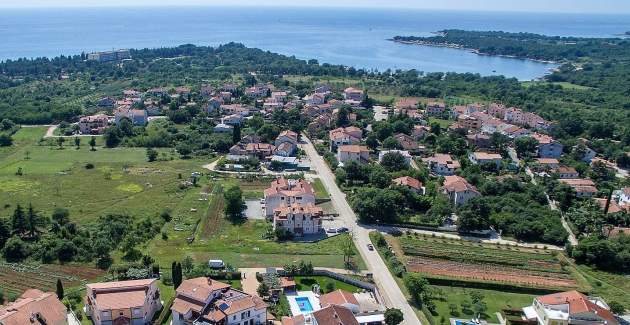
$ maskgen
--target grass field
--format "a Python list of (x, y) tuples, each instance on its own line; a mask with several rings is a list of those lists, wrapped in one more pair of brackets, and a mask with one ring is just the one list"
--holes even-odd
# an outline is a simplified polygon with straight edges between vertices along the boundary
[(534, 85), (540, 85), (549, 84), (558, 85), (565, 89), (574, 90), (591, 90), (592, 88), (590, 87), (578, 85), (567, 82), (553, 82), (533, 81), (525, 81), (520, 83), (525, 87), (530, 87)]
[(322, 179), (316, 178), (312, 183), (313, 188), (315, 192), (316, 199), (328, 199), (329, 195), (324, 186), (321, 180)]
[(294, 279), (296, 283), (296, 289), (299, 291), (310, 291), (313, 285), (317, 283), (322, 291), (326, 293), (331, 292), (328, 289), (329, 283), (333, 283), (332, 284), (334, 288), (332, 291), (339, 289), (354, 293), (356, 292), (360, 292), (361, 288), (324, 276), (296, 276)]
[[(491, 323), (499, 323), (496, 313), (506, 308), (521, 308), (531, 304), (535, 295), (524, 294), (482, 289), (474, 289), (458, 287), (444, 286), (430, 286), (434, 291), (442, 293), (442, 299), (434, 300), (436, 307), (436, 315), (432, 315), (441, 320), (443, 316), (447, 321), (450, 317), (469, 319), (477, 316), (472, 311), (466, 308), (462, 308), (462, 305), (471, 304), (471, 300), (470, 296), (473, 291), (479, 293), (484, 297), (483, 302), (487, 305), (487, 310), (482, 318)], [(455, 313), (451, 313), (449, 305), (453, 305), (457, 306)]]

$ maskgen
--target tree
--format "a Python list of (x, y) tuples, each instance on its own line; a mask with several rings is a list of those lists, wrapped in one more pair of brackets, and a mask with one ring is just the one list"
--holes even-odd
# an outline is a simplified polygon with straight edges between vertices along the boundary
[(492, 210), (490, 205), (485, 197), (471, 199), (461, 210), (458, 219), (458, 230), (462, 232), (485, 230), (490, 227), (490, 215)]
[(391, 152), (384, 154), (380, 162), (381, 166), (383, 166), (386, 170), (390, 172), (394, 172), (403, 170), (407, 169), (409, 164), (406, 159), (401, 153), (397, 152)]
[(183, 270), (185, 274), (189, 274), (193, 269), (194, 265), (193, 260), (191, 256), (188, 255), (183, 259), (182, 264)]
[(372, 150), (374, 150), (379, 147), (378, 146), (379, 144), (377, 136), (373, 133), (371, 133), (367, 136), (366, 141), (366, 145)]
[(81, 140), (80, 137), (76, 137), (75, 136), (74, 141), (77, 151), (80, 147)]
[(62, 226), (70, 222), (70, 211), (67, 210), (69, 209), (63, 208), (58, 207), (53, 210), (52, 216), (52, 220)]
[(623, 315), (625, 312), (625, 306), (620, 303), (616, 301), (610, 301), (608, 304), (612, 313), (616, 315)]
[(177, 144), (176, 149), (179, 154), (180, 154), (182, 158), (189, 158), (191, 153), (192, 153), (192, 149), (191, 146), (186, 143), (182, 143), (184, 142)]
[(268, 295), (270, 288), (264, 281), (260, 283), (257, 289), (257, 293), (259, 297), (264, 297)]
[(534, 138), (527, 136), (523, 137), (517, 138), (514, 142), (515, 149), (519, 157), (527, 157), (533, 155), (536, 151), (539, 145), (538, 141)]
[(397, 221), (399, 208), (404, 205), (404, 198), (402, 194), (396, 190), (371, 188), (360, 188), (352, 198), (352, 206), (361, 221), (366, 223), (379, 222), (389, 223)]
[(342, 106), (338, 111), (336, 123), (337, 127), (344, 127), (348, 125), (349, 123), (349, 113), (346, 107)]
[(244, 208), (244, 202), (242, 196), (242, 190), (237, 186), (233, 186), (229, 188), (224, 192), (225, 207), (224, 212), (228, 218), (233, 219), (240, 219), (242, 215)]
[(180, 264), (176, 262), (172, 262), (171, 272), (172, 276), (173, 285), (174, 289), (177, 289), (180, 285), (182, 281), (183, 278), (182, 273), (182, 269), (181, 264)]
[(18, 236), (13, 236), (6, 243), (4, 248), (3, 255), (7, 261), (14, 262), (18, 262), (24, 259), (29, 256), (30, 252), (28, 245)]
[(241, 139), (241, 128), (239, 124), (235, 124), (237, 125), (234, 125), (232, 133), (232, 143), (234, 144), (238, 143)]
[(105, 145), (110, 148), (112, 148), (118, 146), (122, 140), (123, 136), (123, 135), (119, 128), (115, 126), (112, 126), (106, 130), (103, 136), (105, 141)]
[(382, 144), (384, 148), (389, 149), (402, 149), (402, 147), (396, 139), (392, 135), (384, 140)]
[(62, 149), (63, 145), (65, 141), (65, 138), (61, 136), (57, 137), (57, 143), (59, 147), (59, 149)]
[(61, 279), (57, 279), (56, 286), (56, 294), (59, 300), (63, 300), (64, 296), (64, 289), (63, 285), (61, 281)]
[(428, 285), (428, 281), (424, 278), (418, 273), (406, 273), (403, 279), (404, 283), (408, 290), (411, 295), (412, 299), (416, 304), (421, 305), (427, 301), (430, 296)]
[(386, 325), (397, 325), (403, 322), (404, 318), (404, 316), (401, 310), (394, 308), (388, 308), (384, 314), (385, 322)]
[(41, 232), (40, 228), (44, 227), (48, 224), (48, 220), (43, 216), (34, 210), (33, 206), (29, 202), (29, 205), (26, 217), (28, 234), (32, 238), (38, 236)]
[(90, 150), (93, 151), (97, 150), (95, 149), (96, 143), (96, 139), (93, 135), (93, 138), (92, 136), (89, 142), (89, 144), (91, 148)]
[(371, 184), (376, 187), (381, 188), (386, 188), (391, 185), (391, 177), (383, 167), (377, 165), (373, 167), (372, 166), (369, 177), (370, 184)]
[(11, 218), (11, 223), (12, 233), (15, 235), (22, 236), (27, 232), (28, 228), (28, 223), (25, 216), (23, 208), (18, 204), (14, 210), (13, 214)]
[(9, 224), (8, 220), (4, 219), (5, 218), (0, 218), (0, 250), (3, 248), (6, 243), (6, 241), (10, 238), (11, 234), (11, 228)]
[(147, 148), (146, 153), (147, 159), (149, 162), (153, 162), (157, 159), (158, 155), (158, 153), (155, 149), (151, 148)]
[(10, 146), (13, 144), (13, 140), (10, 135), (6, 134), (2, 133), (4, 134), (0, 134), (0, 147), (5, 147)]
[(345, 263), (346, 267), (350, 267), (352, 262), (352, 257), (356, 254), (355, 251), (354, 244), (350, 236), (346, 236), (346, 237), (342, 243), (342, 248), (344, 260), (344, 265)]

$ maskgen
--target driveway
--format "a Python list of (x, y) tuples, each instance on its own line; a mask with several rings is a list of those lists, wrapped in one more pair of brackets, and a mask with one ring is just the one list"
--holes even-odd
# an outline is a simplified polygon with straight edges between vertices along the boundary
[(256, 220), (256, 219), (260, 220), (265, 219), (265, 218), (262, 211), (262, 204), (261, 204), (259, 199), (255, 199), (251, 200), (245, 200), (246, 208), (246, 209), (244, 213), (247, 219), (252, 220)]
[(361, 256), (365, 262), (369, 270), (373, 275), (374, 280), (387, 306), (400, 309), (404, 315), (404, 320), (402, 324), (408, 325), (421, 323), (384, 262), (376, 251), (370, 251), (366, 246), (371, 243), (369, 238), (369, 234), (371, 230), (362, 226), (357, 223), (357, 218), (347, 201), (345, 195), (336, 184), (334, 175), (321, 156), (318, 155), (316, 150), (306, 135), (302, 135), (306, 142), (303, 147), (310, 159), (312, 164), (312, 169), (316, 170), (319, 174), (323, 184), (330, 195), (332, 203), (336, 210), (339, 214), (339, 218), (343, 220), (352, 233), (353, 240)]

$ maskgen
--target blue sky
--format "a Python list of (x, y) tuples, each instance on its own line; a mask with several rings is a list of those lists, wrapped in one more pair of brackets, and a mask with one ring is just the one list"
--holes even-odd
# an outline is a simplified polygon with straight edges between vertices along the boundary
[(439, 1), (431, 0), (319, 0), (315, 1), (295, 0), (166, 0), (35, 0), (22, 0), (18, 1), (6, 0), (0, 0), (0, 7), (18, 7), (22, 8), (53, 7), (117, 6), (144, 6), (169, 5), (232, 5), (255, 6), (265, 5), (272, 6), (314, 6), (350, 7), (405, 8), (457, 10), (504, 11), (564, 12), (571, 13), (579, 12), (602, 13), (630, 13), (630, 0), (624, 0), (443, 0)]

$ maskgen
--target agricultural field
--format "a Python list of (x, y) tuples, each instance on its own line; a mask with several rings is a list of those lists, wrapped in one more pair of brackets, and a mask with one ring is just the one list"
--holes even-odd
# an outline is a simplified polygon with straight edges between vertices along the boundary
[(5, 294), (19, 295), (28, 288), (36, 288), (45, 291), (55, 291), (57, 279), (60, 279), (66, 288), (80, 286), (90, 281), (94, 281), (106, 273), (101, 270), (87, 266), (71, 265), (46, 265), (22, 263), (21, 264), (0, 262), (0, 287), (5, 290)]
[(578, 288), (578, 284), (569, 271), (550, 251), (527, 249), (505, 246), (481, 244), (464, 241), (443, 239), (428, 237), (406, 235), (400, 238), (400, 252), (409, 271), (422, 273), (428, 277), (451, 279), (473, 282), (484, 282), (515, 285), (522, 287), (565, 290)]

